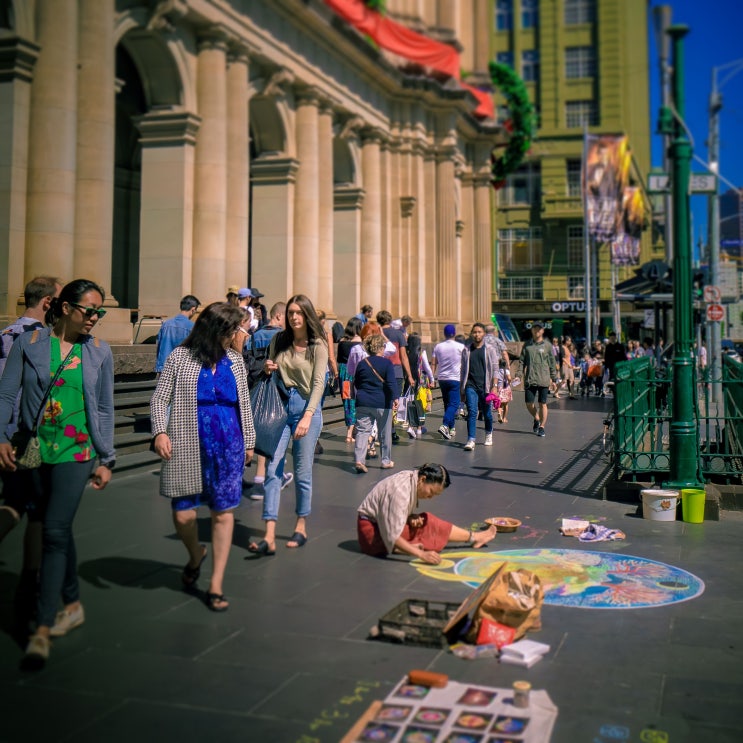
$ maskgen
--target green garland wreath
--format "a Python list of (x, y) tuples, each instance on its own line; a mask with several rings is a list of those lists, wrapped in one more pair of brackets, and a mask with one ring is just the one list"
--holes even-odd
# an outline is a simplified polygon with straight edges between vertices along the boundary
[(364, 4), (371, 10), (376, 11), (380, 13), (380, 15), (385, 15), (386, 11), (386, 0), (364, 0)]
[(503, 154), (497, 158), (494, 152), (491, 157), (492, 165), (492, 181), (494, 188), (498, 189), (505, 185), (506, 177), (518, 168), (530, 147), (533, 135), (533, 111), (524, 82), (510, 66), (491, 61), (489, 65), (490, 76), (494, 86), (498, 88), (507, 101), (511, 116), (511, 136)]

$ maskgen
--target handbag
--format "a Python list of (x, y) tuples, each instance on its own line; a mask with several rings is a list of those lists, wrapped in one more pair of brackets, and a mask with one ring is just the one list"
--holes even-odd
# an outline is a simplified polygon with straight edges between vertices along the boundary
[(351, 380), (342, 380), (341, 385), (341, 398), (344, 400), (349, 400), (353, 399), (352, 388), (352, 384)]
[(281, 393), (277, 379), (278, 371), (273, 374), (260, 378), (251, 391), (250, 396), (256, 439), (255, 452), (271, 460), (274, 456), (288, 419), (285, 400)]
[(38, 420), (43, 411), (52, 389), (62, 372), (74, 349), (74, 344), (58, 367), (45, 392), (34, 420), (33, 429), (20, 428), (12, 436), (10, 442), (15, 454), (15, 464), (20, 469), (35, 469), (41, 466), (42, 462), (40, 441), (37, 433), (38, 425)]

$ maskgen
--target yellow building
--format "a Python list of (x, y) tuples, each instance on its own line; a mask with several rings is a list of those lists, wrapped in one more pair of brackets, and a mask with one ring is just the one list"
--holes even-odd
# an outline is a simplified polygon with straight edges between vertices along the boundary
[[(513, 66), (526, 83), (538, 122), (534, 144), (521, 170), (511, 176), (497, 195), (494, 309), (518, 319), (552, 319), (554, 334), (585, 335), (585, 262), (581, 169), (585, 126), (592, 135), (627, 135), (633, 158), (633, 182), (638, 185), (648, 176), (650, 161), (650, 133), (647, 0), (494, 0), (493, 57), (500, 62)], [(601, 321), (598, 329), (601, 336), (612, 326), (612, 276), (608, 245), (598, 249), (598, 274)], [(643, 314), (621, 305), (622, 325), (635, 331)], [(652, 253), (649, 233), (643, 236), (640, 263), (660, 256)], [(616, 268), (615, 279), (621, 281), (634, 274), (631, 268)], [(507, 110), (499, 106), (500, 117), (507, 118)]]
[[(191, 292), (205, 302), (223, 299), (228, 285), (259, 287), (269, 304), (303, 291), (331, 317), (349, 318), (364, 304), (414, 316), (424, 336), (436, 337), (445, 322), (467, 324), (490, 315), (492, 258), (490, 153), (497, 124), (474, 117), (475, 98), (452, 78), (444, 80), (401, 65), (336, 16), (322, 0), (0, 0), (0, 315), (15, 316), (25, 281), (37, 274), (96, 279), (107, 290), (110, 309), (98, 332), (112, 341), (131, 344), (133, 321), (175, 313), (180, 297)], [(389, 17), (462, 50), (462, 63), (475, 81), (485, 79), (489, 52), (488, 0), (389, 0)]]

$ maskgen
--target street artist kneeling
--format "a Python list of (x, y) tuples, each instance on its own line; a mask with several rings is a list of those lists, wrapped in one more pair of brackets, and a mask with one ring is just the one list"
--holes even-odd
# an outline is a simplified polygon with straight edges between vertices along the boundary
[(381, 557), (394, 552), (407, 554), (434, 565), (441, 563), (440, 551), (449, 543), (468, 543), (474, 548), (480, 548), (496, 536), (496, 529), (493, 525), (488, 530), (475, 532), (459, 527), (426, 512), (414, 514), (419, 500), (429, 499), (441, 494), (450, 484), (450, 474), (442, 464), (426, 463), (416, 470), (401, 471), (379, 482), (366, 497), (358, 509), (357, 527), (359, 544), (363, 553)]

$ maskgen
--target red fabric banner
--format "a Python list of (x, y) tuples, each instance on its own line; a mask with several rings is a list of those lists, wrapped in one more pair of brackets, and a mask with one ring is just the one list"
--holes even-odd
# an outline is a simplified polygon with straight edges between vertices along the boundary
[[(451, 77), (460, 80), (460, 60), (458, 52), (451, 46), (431, 39), (410, 29), (367, 7), (363, 0), (324, 0), (325, 4), (337, 14), (360, 32), (367, 35), (382, 48), (410, 61)], [(463, 87), (471, 91), (479, 101), (474, 113), (478, 116), (494, 118), (494, 105), (490, 94), (462, 83)]]

